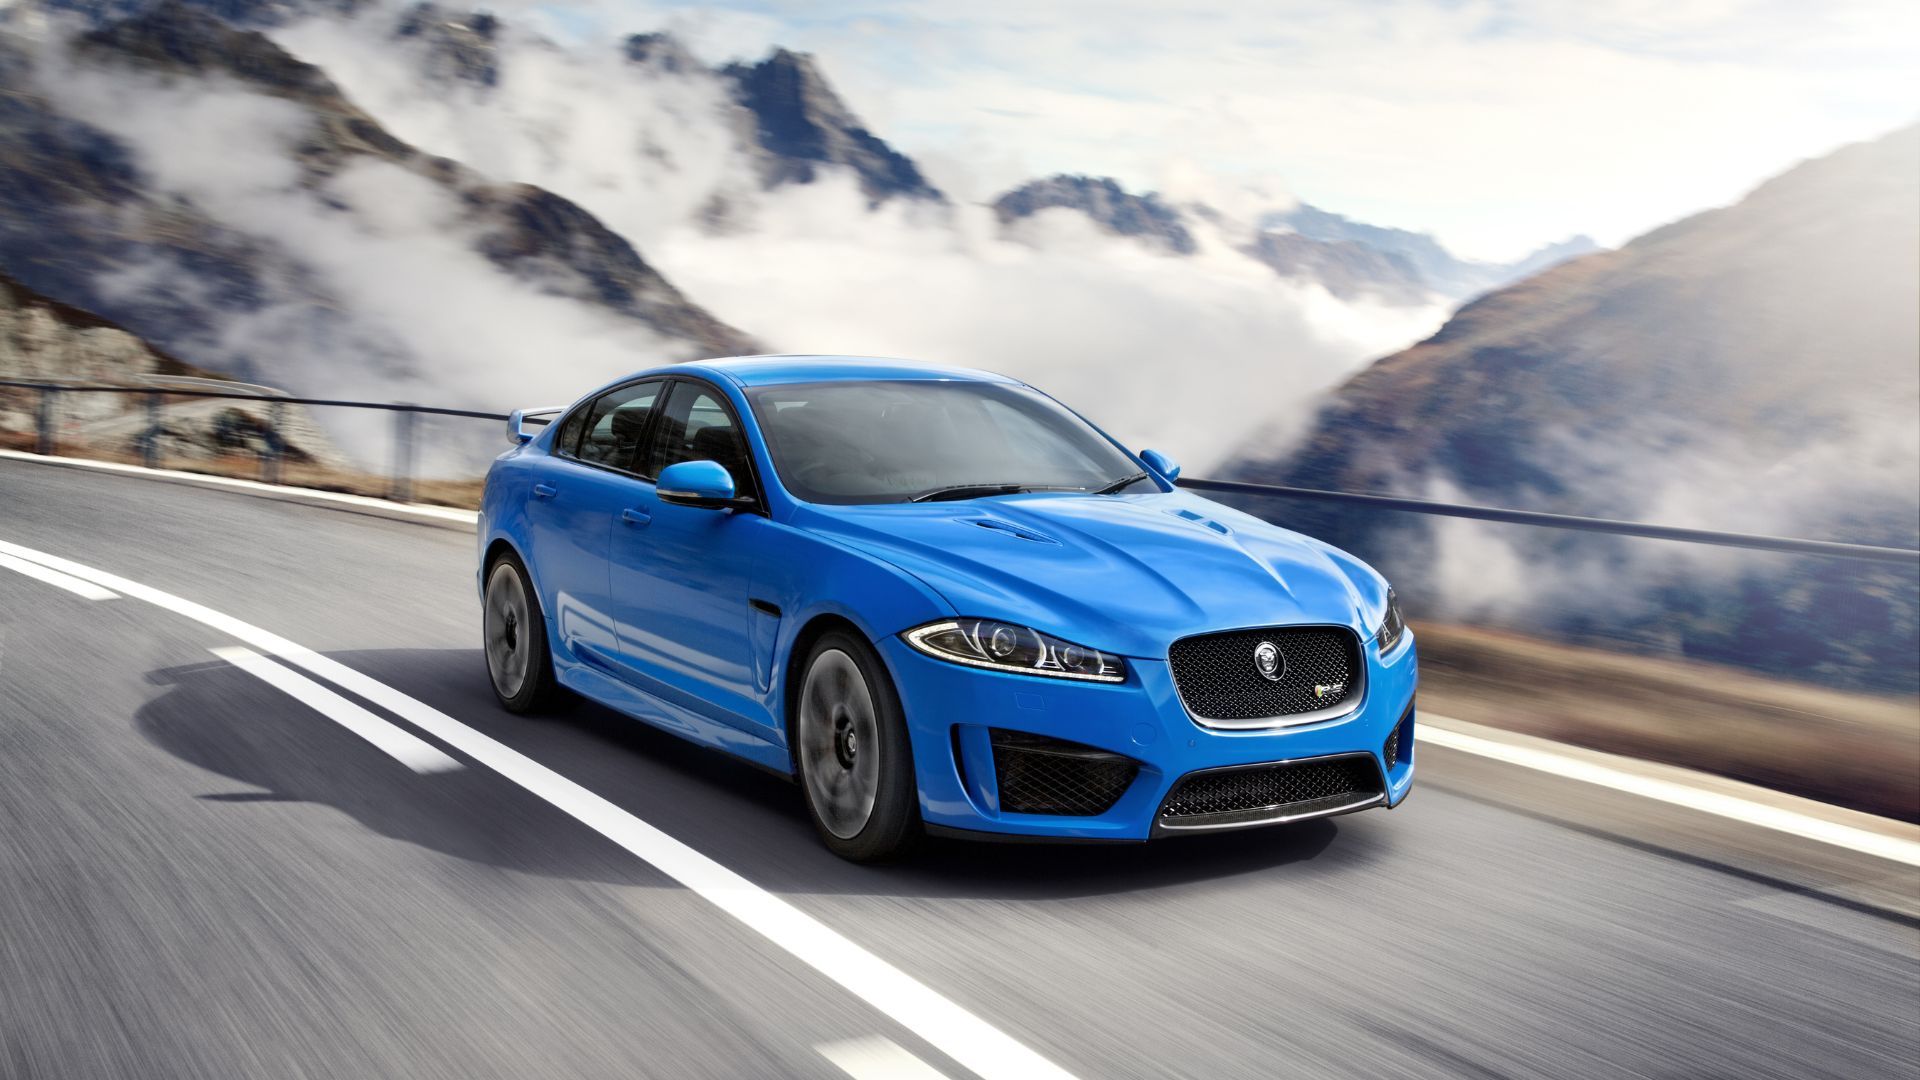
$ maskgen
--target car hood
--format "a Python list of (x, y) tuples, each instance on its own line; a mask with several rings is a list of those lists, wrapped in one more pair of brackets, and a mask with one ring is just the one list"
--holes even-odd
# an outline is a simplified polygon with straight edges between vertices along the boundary
[(1290, 623), (1329, 623), (1349, 626), (1365, 638), (1384, 610), (1386, 585), (1370, 568), (1333, 547), (1185, 492), (1105, 496), (1039, 493), (940, 503), (804, 507), (794, 524), (828, 535), (914, 575), (941, 594), (960, 615), (990, 617), (1026, 625), (1085, 645), (1135, 657), (1164, 658), (1172, 640), (1206, 631)]

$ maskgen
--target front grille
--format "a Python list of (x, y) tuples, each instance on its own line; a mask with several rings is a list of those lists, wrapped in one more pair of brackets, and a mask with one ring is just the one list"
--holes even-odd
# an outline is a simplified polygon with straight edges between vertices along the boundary
[(1351, 803), (1382, 792), (1380, 773), (1368, 754), (1204, 772), (1187, 776), (1173, 791), (1162, 808), (1162, 819), (1187, 819), (1264, 812), (1261, 816), (1273, 817)]
[(1397, 726), (1389, 736), (1383, 750), (1383, 755), (1386, 767), (1391, 770), (1397, 765), (1398, 761), (1400, 734), (1400, 730)]
[(1104, 813), (1122, 796), (1137, 775), (1138, 763), (1130, 758), (1081, 744), (1011, 730), (993, 729), (991, 734), (1001, 809), (1008, 812), (1057, 815), (1088, 816)]
[[(1174, 643), (1168, 652), (1172, 673), (1184, 705), (1195, 717), (1205, 720), (1235, 721), (1284, 717), (1340, 707), (1360, 690), (1357, 683), (1361, 666), (1358, 640), (1352, 632), (1341, 627), (1314, 626), (1239, 630), (1185, 638)], [(1280, 660), (1277, 680), (1264, 676), (1255, 655), (1266, 642), (1277, 648)]]

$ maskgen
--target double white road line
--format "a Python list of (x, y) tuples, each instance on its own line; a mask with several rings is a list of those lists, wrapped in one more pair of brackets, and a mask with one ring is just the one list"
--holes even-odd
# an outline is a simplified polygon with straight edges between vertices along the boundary
[[(223, 657), (340, 720), (339, 705), (357, 710), (358, 733), (408, 764), (436, 760), (419, 756), (421, 751), (458, 761), (267, 656), (299, 669), (384, 710), (535, 795), (631, 852), (888, 1016), (966, 1068), (987, 1080), (1064, 1080), (1072, 1074), (804, 912), (582, 786), (430, 706), (342, 664), (266, 630), (182, 597), (44, 552), (0, 540), (0, 555), (9, 569), (31, 564), (31, 576), (70, 589), (48, 573), (111, 595), (142, 601), (199, 623), (244, 643), (248, 648), (215, 650)], [(880, 1040), (863, 1040), (863, 1047), (836, 1043), (821, 1051), (848, 1072), (864, 1078), (912, 1075), (906, 1050), (883, 1054)], [(396, 743), (394, 734), (421, 744), (416, 748)], [(393, 729), (389, 734), (365, 725), (368, 720)]]
[[(0, 565), (91, 600), (132, 597), (202, 624), (249, 646), (216, 648), (214, 653), (327, 715), (418, 772), (460, 768), (462, 763), (433, 744), (354, 703), (308, 674), (385, 710), (554, 806), (633, 853), (862, 999), (981, 1077), (1044, 1080), (1070, 1076), (1055, 1064), (840, 934), (713, 860), (556, 772), (396, 689), (259, 627), (172, 594), (43, 552), (0, 540)], [(1429, 724), (1422, 730), (1421, 741), (1707, 813), (1912, 866), (1920, 866), (1920, 843), (1676, 780), (1649, 776), (1632, 762), (1511, 742)], [(905, 1050), (877, 1038), (822, 1046), (821, 1053), (850, 1073), (863, 1078), (918, 1076), (921, 1063)]]

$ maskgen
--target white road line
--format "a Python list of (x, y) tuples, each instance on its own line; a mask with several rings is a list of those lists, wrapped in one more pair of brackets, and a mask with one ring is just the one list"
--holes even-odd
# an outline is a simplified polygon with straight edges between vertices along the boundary
[(206, 486), (221, 487), (273, 495), (293, 501), (327, 502), (448, 522), (475, 524), (479, 518), (475, 511), (413, 503), (402, 503), (383, 499), (288, 485), (278, 485), (237, 478), (174, 470), (156, 469), (116, 462), (38, 454), (21, 451), (0, 449), (0, 458), (60, 465), (183, 481)]
[(856, 1080), (947, 1080), (946, 1076), (886, 1037), (874, 1036), (820, 1045), (815, 1048), (831, 1062)]
[(1912, 866), (1920, 866), (1920, 842), (1882, 834), (1719, 792), (1657, 777), (1645, 776), (1548, 750), (1512, 744), (1428, 724), (1418, 728), (1416, 743), (1436, 745), (1640, 796)]
[(119, 598), (118, 594), (87, 581), (11, 555), (0, 554), (0, 566), (13, 570), (23, 575), (60, 588), (89, 600), (99, 601)]
[(452, 771), (463, 767), (459, 761), (409, 732), (363, 708), (322, 685), (249, 649), (238, 647), (218, 647), (211, 650), (215, 655), (318, 711), (415, 771), (425, 773)]
[(671, 877), (899, 1023), (965, 1067), (988, 1080), (1068, 1080), (1070, 1073), (829, 927), (706, 856), (569, 779), (439, 711), (338, 662), (256, 626), (164, 591), (39, 551), (0, 540), (0, 551), (85, 579), (206, 625), (329, 681), (396, 714), (575, 818)]

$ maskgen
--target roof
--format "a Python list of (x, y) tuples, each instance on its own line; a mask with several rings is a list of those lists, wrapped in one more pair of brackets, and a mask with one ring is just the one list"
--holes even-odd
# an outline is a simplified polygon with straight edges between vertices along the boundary
[(998, 374), (977, 369), (937, 365), (896, 358), (801, 354), (738, 357), (704, 360), (683, 366), (721, 372), (743, 386), (760, 386), (827, 381), (906, 380), (948, 380), (1011, 383), (1019, 381)]

